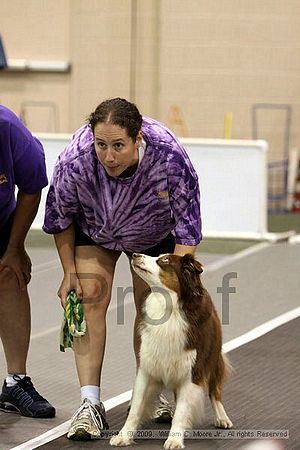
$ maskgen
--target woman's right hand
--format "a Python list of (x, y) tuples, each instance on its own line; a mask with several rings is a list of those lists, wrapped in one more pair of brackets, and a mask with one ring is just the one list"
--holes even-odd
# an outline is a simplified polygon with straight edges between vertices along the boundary
[(65, 309), (65, 308), (67, 297), (70, 291), (73, 290), (75, 291), (78, 297), (82, 299), (83, 295), (82, 287), (79, 279), (75, 273), (65, 273), (64, 277), (57, 293), (59, 298), (60, 298), (62, 307)]

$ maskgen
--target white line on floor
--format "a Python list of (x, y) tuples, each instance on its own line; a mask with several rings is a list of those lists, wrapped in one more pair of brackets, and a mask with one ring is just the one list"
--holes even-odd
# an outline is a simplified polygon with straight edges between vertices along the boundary
[(131, 399), (132, 391), (132, 389), (112, 398), (105, 401), (104, 402), (105, 407), (107, 411), (111, 410), (111, 409), (124, 403), (129, 401)]
[(223, 350), (225, 353), (229, 352), (250, 342), (266, 334), (276, 328), (300, 316), (300, 307), (298, 307), (272, 319), (266, 322), (244, 334), (227, 342), (227, 343), (223, 344)]
[[(270, 246), (270, 243), (259, 243), (228, 257), (224, 257), (221, 261), (214, 262), (205, 266), (205, 270), (204, 273), (212, 272), (217, 270), (238, 260), (245, 258), (262, 250)], [(31, 341), (45, 336), (49, 334), (58, 332), (60, 329), (60, 324), (38, 333), (32, 334)], [(127, 296), (122, 306), (128, 305), (127, 304), (132, 302), (133, 296)], [(110, 305), (109, 312), (113, 311), (117, 308), (117, 304)], [(52, 264), (58, 261), (54, 260), (48, 263), (45, 263), (45, 267), (48, 264)], [(42, 264), (37, 267), (44, 266)], [(201, 260), (201, 253), (199, 257)]]
[[(35, 438), (34, 438), (27, 442), (19, 445), (10, 449), (11, 450), (31, 450), (35, 449), (40, 446), (52, 441), (57, 438), (62, 436), (67, 433), (70, 423), (70, 419), (69, 421), (64, 422), (58, 426)], [(128, 390), (130, 391), (125, 392), (105, 401), (104, 400), (104, 404), (106, 411), (108, 411), (130, 400), (132, 394), (132, 390)]]
[[(35, 333), (31, 335), (31, 341), (47, 336), (47, 335), (52, 333), (56, 333), (61, 329), (61, 325), (57, 325), (43, 331)], [(130, 303), (133, 303), (133, 296), (127, 296), (122, 305), (123, 306), (125, 306)], [(115, 304), (111, 306), (108, 313), (110, 313), (116, 309), (118, 305), (116, 304)], [(63, 317), (63, 309), (62, 311), (62, 319)], [(0, 351), (1, 353), (1, 348)]]
[(67, 431), (71, 420), (67, 420), (69, 421), (64, 422), (58, 426), (41, 435), (36, 437), (25, 443), (19, 445), (10, 449), (11, 450), (30, 450), (35, 449), (40, 446), (49, 442), (65, 434)]
[[(262, 250), (270, 245), (270, 243), (263, 242), (252, 246), (233, 255), (222, 258), (222, 260), (207, 265), (205, 269), (206, 273), (208, 271), (210, 272), (218, 269), (237, 260), (241, 259)], [(42, 273), (52, 269), (60, 268), (59, 258), (43, 263), (37, 264), (33, 266), (33, 274)], [(199, 256), (201, 259), (201, 252)]]
[[(58, 332), (61, 328), (61, 325), (56, 325), (44, 331), (36, 333), (31, 336), (31, 341), (37, 339), (38, 339), (45, 336), (49, 334)], [(62, 315), (63, 317), (63, 312)]]
[[(242, 346), (258, 338), (284, 324), (300, 316), (300, 306), (271, 320), (234, 339), (228, 342), (223, 345), (223, 351), (226, 353)], [(67, 433), (70, 422), (69, 420), (47, 432), (9, 450), (32, 450), (38, 447), (62, 436)], [(132, 389), (117, 396), (105, 401), (104, 404), (107, 411), (130, 400), (132, 392)]]
[(55, 268), (60, 268), (60, 262), (58, 258), (55, 259), (44, 263), (36, 264), (34, 265), (32, 270), (33, 274), (41, 273)]
[[(220, 260), (207, 265), (208, 266), (204, 266), (204, 274), (208, 272), (212, 272), (218, 270), (223, 267), (254, 254), (265, 249), (266, 248), (270, 247), (272, 245), (269, 243), (264, 242), (252, 246), (245, 249), (235, 254), (228, 256), (225, 257)], [(201, 261), (201, 253), (199, 257)]]
[[(61, 325), (57, 325), (43, 331), (35, 333), (31, 335), (31, 341), (44, 337), (52, 333), (56, 333), (61, 329)], [(128, 296), (124, 302), (123, 305), (125, 306), (129, 303), (133, 302), (133, 298), (131, 295), (130, 297)], [(112, 305), (109, 310), (109, 312), (110, 312), (114, 311), (117, 307), (117, 305)], [(63, 311), (62, 313), (62, 318), (63, 316)], [(0, 351), (1, 353), (1, 348)]]

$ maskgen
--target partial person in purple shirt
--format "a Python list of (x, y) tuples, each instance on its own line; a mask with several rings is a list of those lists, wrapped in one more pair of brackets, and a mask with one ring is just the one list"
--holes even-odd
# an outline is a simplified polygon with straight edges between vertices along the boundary
[[(30, 304), (27, 287), (31, 277), (31, 262), (24, 245), (26, 236), (37, 212), (40, 200), (41, 191), (48, 183), (46, 173), (44, 154), (41, 143), (35, 138), (30, 133), (12, 111), (5, 107), (0, 105), (0, 336), (4, 349), (8, 373), (5, 379), (0, 396), (0, 410), (7, 412), (16, 412), (28, 417), (38, 418), (55, 416), (55, 410), (35, 389), (26, 371), (26, 362), (29, 345), (31, 324), (30, 311)], [(19, 189), (15, 199), (15, 187)]]
[[(180, 255), (194, 252), (201, 239), (200, 197), (197, 175), (184, 149), (171, 131), (157, 121), (142, 116), (136, 106), (124, 99), (116, 98), (102, 102), (90, 116), (88, 123), (76, 132), (71, 142), (58, 158), (47, 198), (44, 231), (54, 235), (64, 272), (64, 276), (58, 294), (64, 307), (69, 292), (74, 289), (82, 300), (89, 334), (75, 341), (74, 347), (77, 370), (81, 387), (81, 406), (73, 416), (68, 434), (70, 439), (88, 439), (101, 436), (101, 428), (107, 427), (103, 405), (100, 401), (100, 382), (106, 335), (106, 313), (111, 297), (111, 291), (116, 263), (122, 251), (126, 253), (130, 262), (133, 251), (155, 256), (164, 253), (174, 253)], [(132, 271), (135, 303), (138, 317), (142, 300), (149, 286)], [(157, 420), (171, 420), (172, 412), (163, 398), (156, 416)], [(135, 331), (134, 347), (138, 361), (139, 342)]]

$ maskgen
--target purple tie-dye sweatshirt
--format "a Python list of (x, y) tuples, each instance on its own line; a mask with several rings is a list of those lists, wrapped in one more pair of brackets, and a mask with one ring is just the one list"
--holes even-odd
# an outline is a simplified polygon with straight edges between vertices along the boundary
[(94, 139), (90, 127), (86, 125), (77, 130), (71, 142), (59, 156), (54, 171), (47, 199), (44, 226), (44, 231), (51, 234), (59, 233), (69, 227), (72, 222), (77, 222), (82, 231), (98, 244), (108, 249), (141, 252), (155, 245), (171, 232), (175, 237), (176, 243), (184, 245), (197, 245), (201, 239), (200, 196), (197, 175), (184, 149), (172, 133), (160, 123), (150, 118), (144, 118), (142, 128), (143, 136), (146, 146), (143, 158), (135, 173), (127, 178), (109, 176), (97, 158), (94, 146)]

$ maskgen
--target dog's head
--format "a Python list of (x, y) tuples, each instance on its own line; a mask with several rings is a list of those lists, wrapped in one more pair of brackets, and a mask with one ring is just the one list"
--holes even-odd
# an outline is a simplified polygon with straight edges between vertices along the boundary
[(171, 290), (176, 292), (179, 296), (184, 297), (194, 295), (199, 295), (202, 287), (200, 279), (200, 275), (203, 271), (202, 266), (191, 254), (180, 256), (172, 254), (165, 254), (158, 257), (151, 257), (146, 255), (134, 253), (132, 257), (132, 266), (135, 271), (142, 279), (148, 283), (150, 287), (166, 287)]

